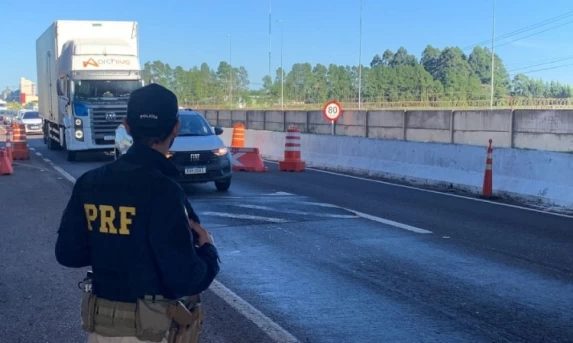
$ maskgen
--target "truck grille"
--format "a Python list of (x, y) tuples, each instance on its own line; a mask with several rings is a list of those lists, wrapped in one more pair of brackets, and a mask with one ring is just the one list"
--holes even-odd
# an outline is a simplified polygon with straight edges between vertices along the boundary
[[(216, 162), (218, 158), (212, 151), (208, 150), (206, 151), (198, 151), (178, 152), (174, 152), (170, 160), (175, 164), (181, 166), (203, 166), (208, 165), (213, 162)], [(197, 154), (199, 155), (199, 159), (191, 159), (192, 153), (193, 155)]]
[[(92, 106), (92, 113), (91, 123), (92, 131), (92, 136), (96, 145), (108, 145), (113, 144), (113, 141), (103, 139), (106, 136), (115, 136), (115, 131), (127, 114), (127, 105), (115, 105), (111, 106)], [(115, 118), (109, 120), (107, 113), (115, 113)]]

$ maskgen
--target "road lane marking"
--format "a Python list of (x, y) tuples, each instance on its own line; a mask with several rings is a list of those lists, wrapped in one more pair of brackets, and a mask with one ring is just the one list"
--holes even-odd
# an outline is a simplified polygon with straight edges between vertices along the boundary
[(226, 302), (232, 307), (256, 325), (272, 339), (278, 343), (301, 343), (298, 339), (268, 317), (251, 305), (245, 301), (235, 293), (218, 282), (214, 281), (210, 288), (213, 292)]
[[(573, 219), (573, 215), (553, 212), (517, 205), (508, 204), (500, 202), (496, 202), (491, 200), (483, 199), (455, 194), (439, 191), (421, 188), (384, 181), (351, 175), (313, 168), (306, 167), (307, 170), (343, 177), (364, 181), (382, 184), (390, 186), (414, 190), (423, 192), (452, 197), (495, 205), (522, 210), (534, 212), (542, 214), (551, 215), (560, 217)], [(269, 163), (278, 164), (278, 162), (264, 159), (264, 161)]]
[(325, 203), (302, 202), (298, 202), (298, 204), (302, 204), (315, 205), (324, 207), (335, 208), (347, 211), (353, 213), (355, 216), (343, 215), (324, 215), (313, 213), (291, 210), (281, 210), (275, 209), (265, 206), (246, 204), (236, 204), (235, 206), (254, 209), (273, 211), (284, 212), (282, 213), (301, 214), (323, 216), (337, 218), (346, 218), (350, 219), (359, 217), (379, 223), (417, 233), (424, 234), (431, 234), (432, 231), (427, 230), (379, 217), (371, 215), (350, 209), (331, 204)]
[(310, 202), (303, 201), (299, 202), (298, 203), (298, 204), (311, 205), (313, 205), (323, 207), (336, 208), (340, 208), (339, 206), (327, 203), (314, 202)]
[(305, 215), (310, 216), (317, 216), (329, 218), (350, 219), (359, 218), (359, 215), (351, 215), (329, 214), (325, 214), (314, 212), (307, 212), (295, 210), (282, 210), (266, 206), (255, 205), (249, 204), (235, 204), (234, 206), (245, 208), (261, 210), (271, 211), (283, 213), (288, 214)]
[(239, 214), (235, 214), (223, 212), (217, 212), (208, 211), (204, 212), (199, 212), (200, 215), (215, 216), (224, 217), (238, 219), (244, 219), (264, 221), (272, 222), (277, 223), (284, 223), (288, 222), (287, 220), (279, 218), (267, 217), (251, 215)]
[(277, 192), (269, 194), (270, 195), (279, 195), (283, 196), (288, 195), (286, 196), (290, 195), (294, 195), (293, 194), (286, 192), (278, 191), (280, 192)]
[[(275, 343), (301, 343), (298, 339), (271, 319), (258, 310), (218, 281), (214, 280), (210, 286), (209, 289), (234, 308), (245, 317), (256, 325), (266, 334), (273, 339)], [(61, 175), (72, 183), (76, 182), (75, 178), (58, 166), (53, 163), (50, 163), (53, 168), (61, 174)]]
[(373, 221), (390, 226), (422, 234), (431, 234), (432, 231), (427, 230), (408, 225), (383, 218), (356, 211), (351, 209), (341, 207), (341, 208), (356, 214), (356, 215), (369, 220)]

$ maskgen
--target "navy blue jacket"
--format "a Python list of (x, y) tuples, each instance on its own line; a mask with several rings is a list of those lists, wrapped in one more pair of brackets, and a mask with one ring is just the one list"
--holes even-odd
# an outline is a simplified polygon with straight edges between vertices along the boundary
[(114, 301), (133, 302), (145, 295), (161, 295), (172, 299), (199, 293), (207, 289), (219, 271), (217, 249), (209, 243), (197, 248), (187, 219), (199, 220), (180, 185), (170, 178), (179, 174), (175, 166), (162, 154), (144, 145), (135, 144), (120, 159), (85, 173), (76, 181), (71, 197), (62, 217), (55, 249), (57, 261), (63, 266), (77, 268), (92, 266), (93, 274), (93, 291), (97, 296)]

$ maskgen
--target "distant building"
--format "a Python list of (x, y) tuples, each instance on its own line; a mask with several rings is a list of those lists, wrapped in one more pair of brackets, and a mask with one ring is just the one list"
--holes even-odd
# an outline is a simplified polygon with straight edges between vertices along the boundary
[(26, 94), (26, 96), (35, 96), (37, 95), (36, 90), (36, 84), (33, 82), (21, 76), (20, 81), (20, 92)]
[(26, 105), (32, 103), (37, 103), (38, 99), (37, 95), (36, 84), (30, 80), (26, 79), (25, 77), (21, 77), (20, 80), (19, 89), (14, 91), (7, 89), (0, 93), (0, 98), (8, 102), (17, 102)]

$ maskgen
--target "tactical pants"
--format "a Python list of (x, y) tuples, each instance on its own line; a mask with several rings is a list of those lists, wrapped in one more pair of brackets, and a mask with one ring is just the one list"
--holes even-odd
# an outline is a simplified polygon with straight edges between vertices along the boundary
[[(90, 333), (88, 337), (87, 343), (148, 343), (150, 342), (141, 341), (134, 337), (108, 337), (102, 336), (94, 333)], [(167, 338), (160, 342), (163, 343), (167, 343)]]

